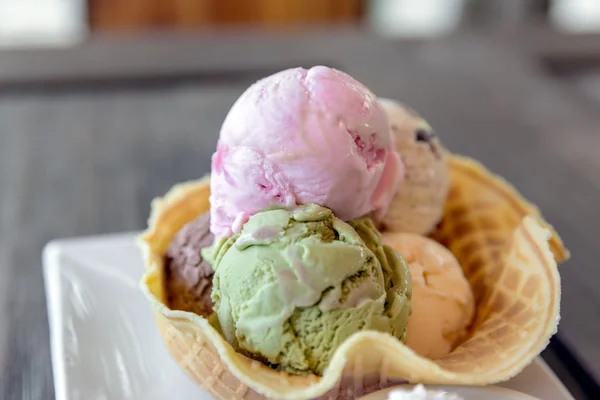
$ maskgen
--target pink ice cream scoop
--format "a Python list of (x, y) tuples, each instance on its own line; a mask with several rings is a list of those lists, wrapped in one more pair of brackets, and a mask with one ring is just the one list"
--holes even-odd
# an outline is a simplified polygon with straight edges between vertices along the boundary
[(314, 203), (330, 208), (339, 219), (348, 220), (370, 214), (377, 218), (384, 215), (402, 179), (404, 172), (402, 163), (395, 150), (386, 115), (374, 94), (363, 85), (345, 73), (326, 67), (318, 66), (310, 69), (296, 68), (282, 71), (259, 81), (246, 90), (231, 108), (222, 126), (216, 152), (212, 158), (211, 193), (211, 232), (217, 236), (228, 236), (238, 231), (251, 215), (268, 207), (290, 208), (301, 204)]

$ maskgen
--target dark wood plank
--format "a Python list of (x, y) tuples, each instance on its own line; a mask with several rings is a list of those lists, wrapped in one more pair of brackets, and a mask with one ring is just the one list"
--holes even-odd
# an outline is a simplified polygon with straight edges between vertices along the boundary
[(0, 296), (0, 399), (48, 399), (53, 392), (49, 353), (47, 320), (40, 264), (41, 247), (53, 238), (141, 229), (145, 226), (150, 199), (165, 192), (173, 183), (207, 174), (222, 119), (239, 94), (258, 77), (288, 66), (323, 63), (342, 68), (372, 88), (378, 95), (403, 99), (427, 117), (451, 149), (477, 158), (515, 184), (527, 197), (536, 202), (562, 235), (573, 252), (573, 260), (562, 267), (563, 301), (560, 335), (600, 378), (600, 323), (599, 273), (594, 263), (600, 256), (593, 233), (600, 221), (595, 209), (600, 200), (600, 164), (597, 159), (599, 118), (596, 104), (580, 97), (572, 86), (546, 73), (531, 51), (524, 51), (510, 41), (475, 35), (462, 35), (432, 42), (396, 43), (355, 31), (335, 30), (324, 36), (318, 31), (301, 35), (293, 32), (276, 36), (256, 33), (235, 33), (119, 39), (105, 38), (74, 49), (0, 53)]
[[(40, 263), (40, 252), (45, 242), (58, 237), (84, 235), (141, 229), (148, 214), (149, 199), (167, 190), (173, 182), (200, 176), (208, 171), (211, 149), (215, 147), (219, 126), (228, 108), (244, 87), (222, 87), (209, 90), (192, 86), (148, 91), (116, 91), (104, 96), (91, 93), (63, 94), (34, 94), (18, 97), (0, 98), (0, 118), (4, 139), (12, 142), (1, 150), (3, 181), (2, 209), (10, 218), (3, 219), (2, 240), (3, 245), (1, 271), (9, 273), (9, 279), (3, 275), (2, 308), (8, 307), (8, 318), (3, 320), (0, 332), (4, 335), (2, 373), (3, 399), (46, 399), (51, 397), (52, 382), (44, 292)], [(4, 177), (8, 171), (17, 175)]]

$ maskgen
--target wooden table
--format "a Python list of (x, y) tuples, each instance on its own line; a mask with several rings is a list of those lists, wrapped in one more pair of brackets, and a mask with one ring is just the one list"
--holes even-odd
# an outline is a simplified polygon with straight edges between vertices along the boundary
[(258, 78), (289, 66), (327, 64), (344, 70), (371, 87), (378, 95), (402, 99), (425, 115), (451, 149), (477, 158), (515, 184), (524, 195), (539, 205), (548, 220), (555, 225), (572, 251), (572, 260), (561, 267), (563, 282), (562, 317), (558, 340), (544, 354), (578, 399), (594, 395), (600, 375), (600, 269), (600, 246), (594, 234), (600, 225), (600, 131), (600, 104), (590, 100), (569, 77), (594, 54), (600, 55), (599, 38), (590, 37), (575, 41), (548, 33), (497, 35), (465, 33), (433, 41), (398, 42), (343, 28), (325, 31), (268, 33), (242, 32), (100, 38), (70, 49), (7, 51), (0, 54), (0, 274), (0, 399), (51, 399), (53, 391), (46, 309), (40, 257), (42, 246), (53, 238), (144, 229), (151, 199), (165, 192), (173, 183), (207, 173), (221, 123), (229, 107), (245, 88)]

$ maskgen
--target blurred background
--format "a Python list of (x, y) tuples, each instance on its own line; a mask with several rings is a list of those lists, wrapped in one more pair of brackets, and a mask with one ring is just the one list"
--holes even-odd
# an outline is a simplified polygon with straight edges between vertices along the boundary
[(59, 238), (141, 230), (145, 227), (151, 199), (166, 192), (174, 183), (208, 174), (221, 123), (233, 102), (253, 81), (287, 67), (323, 64), (345, 70), (380, 96), (401, 99), (423, 114), (450, 149), (476, 158), (514, 184), (527, 198), (535, 202), (561, 235), (574, 256), (562, 269), (562, 317), (558, 336), (543, 355), (577, 399), (600, 399), (600, 271), (597, 267), (600, 251), (595, 234), (600, 223), (600, 0), (0, 0), (0, 399), (49, 399), (54, 397), (47, 314), (40, 255), (46, 242)]
[[(84, 43), (95, 37), (110, 35), (189, 32), (200, 32), (249, 28), (268, 32), (317, 27), (351, 26), (367, 30), (384, 38), (406, 39), (415, 38), (433, 38), (468, 30), (502, 32), (527, 31), (520, 36), (531, 37), (537, 32), (548, 31), (571, 35), (585, 35), (600, 33), (600, 2), (596, 0), (335, 0), (0, 0), (0, 49), (21, 49), (51, 47), (66, 47)], [(584, 68), (573, 80), (586, 94), (596, 100), (600, 98), (600, 74), (596, 68)], [(584, 54), (583, 58), (591, 58), (591, 54)]]
[(600, 3), (595, 0), (332, 0), (134, 0), (0, 0), (0, 43), (7, 47), (76, 42), (96, 33), (132, 31), (141, 32), (155, 30), (191, 30), (212, 27), (253, 26), (269, 29), (319, 23), (324, 24), (348, 23), (365, 25), (382, 34), (396, 36), (427, 36), (446, 33), (464, 25), (481, 25), (506, 28), (524, 24), (547, 24), (559, 30), (578, 33), (600, 31)]

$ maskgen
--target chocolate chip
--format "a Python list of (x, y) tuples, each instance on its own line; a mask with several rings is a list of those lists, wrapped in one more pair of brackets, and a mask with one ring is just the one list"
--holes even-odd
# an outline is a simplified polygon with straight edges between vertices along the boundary
[(436, 136), (434, 132), (430, 130), (420, 128), (418, 129), (417, 129), (415, 133), (417, 142), (418, 141), (429, 142)]
[(436, 136), (435, 131), (431, 130), (420, 128), (415, 131), (415, 135), (416, 141), (423, 142), (429, 145), (431, 151), (439, 160), (442, 157), (440, 153), (436, 142), (432, 141)]

